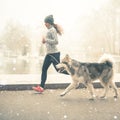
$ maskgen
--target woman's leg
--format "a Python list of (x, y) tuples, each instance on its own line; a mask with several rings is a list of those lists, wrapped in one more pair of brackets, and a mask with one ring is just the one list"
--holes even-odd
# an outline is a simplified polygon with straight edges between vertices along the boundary
[(58, 72), (59, 69), (56, 68), (56, 66), (59, 62), (60, 64), (60, 51), (59, 53), (55, 53), (50, 55), (51, 56), (51, 60), (53, 64), (53, 65), (57, 72)]
[(42, 68), (41, 81), (41, 85), (39, 85), (43, 88), (44, 88), (47, 77), (47, 71), (51, 63), (52, 63), (51, 59), (52, 58), (48, 55), (47, 54), (44, 60)]

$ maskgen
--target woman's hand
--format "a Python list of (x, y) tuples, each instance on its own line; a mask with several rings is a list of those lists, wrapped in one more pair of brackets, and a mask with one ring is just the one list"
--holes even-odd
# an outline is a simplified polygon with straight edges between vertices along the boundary
[(42, 43), (45, 44), (46, 42), (45, 37), (42, 38)]

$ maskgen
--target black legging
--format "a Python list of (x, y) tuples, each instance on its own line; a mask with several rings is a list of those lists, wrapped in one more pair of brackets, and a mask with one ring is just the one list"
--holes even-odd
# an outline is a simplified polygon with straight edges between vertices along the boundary
[[(46, 55), (43, 63), (42, 69), (41, 82), (41, 87), (43, 87), (44, 88), (47, 77), (47, 71), (50, 65), (53, 63), (53, 65), (57, 72), (58, 72), (58, 68), (57, 70), (56, 66), (59, 62), (60, 64), (60, 52), (57, 53), (49, 54)], [(68, 74), (67, 71), (64, 71), (61, 73)]]

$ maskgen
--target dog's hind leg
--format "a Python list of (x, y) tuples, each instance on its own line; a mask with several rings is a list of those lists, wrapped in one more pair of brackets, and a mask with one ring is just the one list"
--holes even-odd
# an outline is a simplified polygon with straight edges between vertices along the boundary
[(100, 80), (101, 82), (101, 84), (104, 88), (104, 93), (102, 97), (101, 95), (101, 98), (105, 98), (109, 89), (110, 84), (110, 80), (112, 80), (113, 72), (111, 69), (106, 69), (102, 72)]
[(110, 85), (114, 90), (115, 94), (114, 98), (117, 98), (118, 97), (118, 93), (117, 88), (114, 82), (113, 83), (113, 78), (114, 74), (113, 76), (113, 71), (108, 69), (106, 70), (104, 70), (103, 73), (108, 72), (108, 74), (107, 75), (103, 74), (102, 73), (102, 77), (101, 82), (105, 89), (104, 95), (100, 98), (105, 98), (108, 91)]
[(61, 93), (60, 96), (64, 96), (66, 94), (72, 89), (76, 87), (78, 83), (77, 81), (73, 82), (64, 90), (65, 91)]

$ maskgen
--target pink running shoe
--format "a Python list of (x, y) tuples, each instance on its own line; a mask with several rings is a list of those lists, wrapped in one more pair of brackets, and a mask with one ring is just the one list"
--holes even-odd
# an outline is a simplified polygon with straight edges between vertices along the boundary
[(43, 88), (38, 85), (39, 86), (33, 87), (32, 88), (32, 89), (38, 92), (42, 93), (44, 90)]

